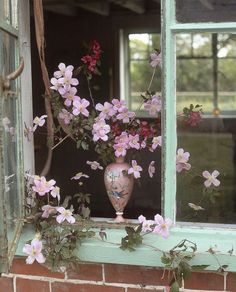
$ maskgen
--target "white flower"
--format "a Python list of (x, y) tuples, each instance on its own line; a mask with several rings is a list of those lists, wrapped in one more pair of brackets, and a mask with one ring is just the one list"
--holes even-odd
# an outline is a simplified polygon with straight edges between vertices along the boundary
[(73, 214), (71, 210), (67, 210), (63, 207), (59, 207), (58, 206), (57, 211), (61, 214), (56, 217), (56, 220), (59, 224), (66, 220), (67, 222), (72, 224), (75, 223), (75, 217), (74, 219)]
[(89, 165), (90, 165), (91, 169), (93, 170), (97, 170), (98, 169), (103, 170), (103, 167), (96, 161), (89, 161), (85, 162)]
[(85, 174), (84, 174), (81, 172), (78, 173), (70, 179), (78, 180), (83, 177), (88, 178), (89, 178), (89, 176)]
[(28, 256), (26, 260), (27, 265), (28, 264), (34, 264), (32, 263), (36, 260), (39, 263), (44, 263), (45, 261), (45, 259), (41, 251), (42, 251), (42, 240), (41, 242), (38, 238), (34, 238), (31, 242), (31, 244), (25, 244), (23, 248), (23, 252), (29, 255)]
[(220, 181), (216, 178), (220, 174), (218, 170), (214, 170), (211, 175), (208, 171), (205, 171), (202, 173), (203, 177), (207, 179), (204, 183), (204, 184), (206, 187), (210, 187), (212, 184), (217, 187), (220, 185)]
[(57, 187), (54, 187), (51, 191), (52, 198), (53, 197), (58, 199), (59, 202), (60, 200), (60, 188), (56, 186)]
[(161, 148), (162, 144), (162, 136), (156, 136), (158, 137), (153, 137), (152, 144), (152, 150), (155, 150), (159, 145)]
[(151, 161), (148, 168), (148, 172), (150, 177), (152, 178), (155, 173), (155, 165), (154, 167), (155, 161)]
[(45, 117), (46, 119), (47, 115), (43, 115), (39, 117), (37, 116), (34, 118), (33, 123), (34, 123), (33, 130), (34, 131), (36, 130), (38, 126), (41, 127), (43, 126), (45, 122)]
[(136, 160), (132, 160), (132, 167), (128, 169), (128, 174), (132, 174), (132, 172), (135, 178), (140, 178), (140, 171), (142, 171), (142, 167), (138, 165)]

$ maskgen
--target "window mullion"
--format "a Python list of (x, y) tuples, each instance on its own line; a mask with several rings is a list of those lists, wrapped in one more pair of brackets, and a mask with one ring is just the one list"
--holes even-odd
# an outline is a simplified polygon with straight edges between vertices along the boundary
[(169, 0), (163, 0), (162, 3), (162, 65), (162, 96), (163, 100), (162, 117), (162, 127), (163, 143), (162, 164), (162, 206), (165, 216), (175, 221), (176, 205), (175, 199), (176, 197), (176, 152), (177, 141), (176, 124), (175, 88), (175, 38), (170, 28), (170, 25), (173, 21), (173, 1)]

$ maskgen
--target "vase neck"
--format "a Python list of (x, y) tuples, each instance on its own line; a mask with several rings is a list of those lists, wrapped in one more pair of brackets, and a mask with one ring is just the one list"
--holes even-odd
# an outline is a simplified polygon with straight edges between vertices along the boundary
[(116, 164), (117, 163), (123, 163), (125, 161), (125, 157), (121, 156), (119, 157), (115, 157)]

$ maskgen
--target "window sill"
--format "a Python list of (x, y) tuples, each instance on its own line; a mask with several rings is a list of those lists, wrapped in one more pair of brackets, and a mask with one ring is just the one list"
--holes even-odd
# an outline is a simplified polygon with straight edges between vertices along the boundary
[[(153, 249), (150, 245), (155, 247), (161, 250), (168, 251), (182, 240), (187, 239), (197, 244), (197, 254), (191, 263), (194, 265), (210, 265), (206, 270), (217, 271), (219, 268), (219, 263), (222, 265), (228, 265), (227, 271), (236, 272), (236, 257), (235, 253), (236, 247), (236, 230), (228, 228), (229, 229), (211, 229), (206, 227), (198, 228), (186, 227), (176, 227), (172, 228), (170, 237), (166, 240), (154, 234), (147, 235), (144, 240), (144, 244), (135, 251), (134, 252), (124, 251), (119, 248), (120, 239), (126, 235), (124, 229), (118, 229), (110, 228), (105, 230), (107, 237), (107, 241), (102, 241), (99, 237), (88, 239), (78, 248), (78, 256), (82, 261), (106, 263), (124, 264), (157, 267), (163, 267), (161, 260), (162, 253)], [(32, 225), (26, 225), (23, 231), (17, 248), (16, 255), (19, 256), (26, 256), (22, 251), (24, 245), (27, 240), (31, 240), (34, 236), (34, 231)], [(208, 252), (209, 248), (213, 248), (216, 252), (216, 257)], [(100, 229), (94, 229), (98, 235)], [(233, 250), (233, 255), (229, 254), (229, 250)]]

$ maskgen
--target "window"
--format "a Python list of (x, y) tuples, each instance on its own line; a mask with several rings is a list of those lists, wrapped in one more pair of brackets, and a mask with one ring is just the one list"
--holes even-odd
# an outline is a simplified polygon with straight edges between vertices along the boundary
[[(120, 68), (121, 72), (120, 76), (121, 80), (121, 98), (126, 100), (130, 110), (136, 112), (137, 116), (143, 117), (147, 117), (148, 115), (146, 111), (139, 105), (142, 105), (142, 99), (141, 95), (147, 88), (154, 70), (149, 65), (150, 54), (156, 51), (160, 53), (160, 34), (158, 33), (143, 32), (137, 31), (136, 32), (122, 31), (122, 35), (120, 41), (121, 50), (123, 50), (122, 54), (124, 57), (120, 59)], [(161, 92), (161, 70), (156, 70), (153, 83), (150, 89), (149, 87), (150, 92)]]

